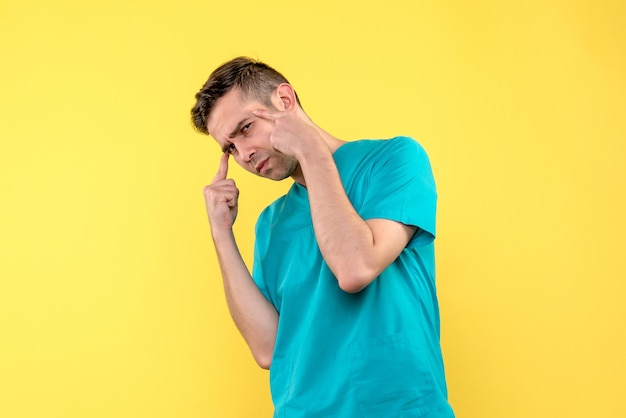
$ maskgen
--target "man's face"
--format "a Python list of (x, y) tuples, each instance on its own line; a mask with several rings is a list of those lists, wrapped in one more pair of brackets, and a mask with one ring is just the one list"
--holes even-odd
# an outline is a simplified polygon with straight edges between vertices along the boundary
[[(251, 173), (274, 180), (282, 180), (292, 175), (299, 168), (297, 159), (278, 152), (271, 146), (270, 139), (273, 129), (273, 121), (256, 117), (252, 112), (253, 110), (264, 109), (275, 111), (275, 109), (270, 109), (265, 105), (254, 99), (244, 100), (238, 89), (232, 89), (218, 100), (210, 114), (207, 125), (209, 131), (221, 147), (223, 152), (229, 152), (237, 163)], [(277, 97), (272, 97), (273, 104), (280, 110), (281, 102)]]

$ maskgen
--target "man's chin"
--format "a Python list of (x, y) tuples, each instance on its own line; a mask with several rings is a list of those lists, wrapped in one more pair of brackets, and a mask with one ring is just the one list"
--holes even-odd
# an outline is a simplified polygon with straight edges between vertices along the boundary
[(268, 171), (260, 173), (253, 173), (255, 174), (259, 177), (275, 181), (281, 181), (291, 176), (288, 174), (280, 173), (276, 173), (271, 170), (268, 170)]
[(271, 176), (265, 177), (271, 180), (277, 181), (281, 181), (286, 179), (290, 177), (290, 175), (281, 175), (277, 176)]

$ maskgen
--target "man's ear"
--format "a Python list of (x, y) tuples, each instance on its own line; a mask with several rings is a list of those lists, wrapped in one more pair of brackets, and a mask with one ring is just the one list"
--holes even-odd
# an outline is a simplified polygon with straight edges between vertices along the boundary
[(292, 86), (286, 83), (283, 83), (276, 87), (273, 97), (272, 95), (272, 101), (275, 107), (281, 111), (292, 110), (297, 106), (297, 102), (295, 92)]

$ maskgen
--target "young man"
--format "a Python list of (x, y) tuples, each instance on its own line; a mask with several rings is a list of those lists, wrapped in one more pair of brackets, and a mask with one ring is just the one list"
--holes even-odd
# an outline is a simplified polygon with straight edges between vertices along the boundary
[[(197, 94), (191, 117), (198, 130), (215, 138), (223, 152), (217, 175), (203, 192), (230, 313), (259, 365), (270, 370), (270, 384), (276, 417), (454, 417), (447, 394), (439, 337), (439, 316), (435, 285), (434, 244), (437, 195), (428, 156), (418, 143), (407, 137), (380, 140), (342, 141), (315, 125), (302, 109), (296, 91), (280, 73), (261, 63), (241, 56), (217, 68)], [(253, 271), (251, 275), (241, 258), (232, 229), (238, 210), (238, 189), (227, 173), (230, 156), (250, 173), (273, 180), (294, 179), (291, 190), (264, 210), (257, 221)]]

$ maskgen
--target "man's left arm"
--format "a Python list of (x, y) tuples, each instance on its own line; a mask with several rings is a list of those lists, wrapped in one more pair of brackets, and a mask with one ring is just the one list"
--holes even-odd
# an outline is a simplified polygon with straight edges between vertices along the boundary
[(361, 218), (352, 205), (345, 192), (331, 152), (327, 147), (321, 146), (313, 152), (309, 152), (299, 157), (299, 161), (305, 178), (308, 191), (313, 224), (318, 244), (323, 257), (344, 291), (352, 293), (360, 291), (367, 286), (398, 257), (416, 231), (416, 227), (385, 219), (370, 219), (366, 221)]
[(317, 242), (323, 257), (344, 291), (352, 293), (360, 291), (367, 286), (398, 257), (416, 231), (416, 227), (385, 219), (369, 219), (365, 221), (357, 212), (348, 198), (342, 184), (330, 147), (323, 139), (320, 133), (299, 107), (294, 107), (289, 110), (275, 113), (259, 110), (253, 112), (256, 116), (272, 120), (274, 124), (274, 130), (271, 137), (272, 145), (279, 151), (297, 158), (308, 190), (312, 220)]

